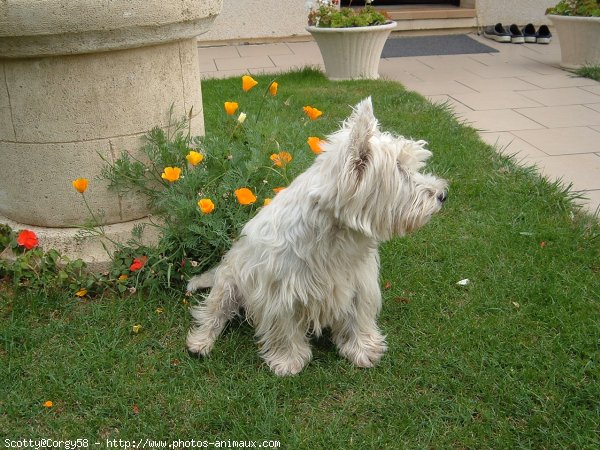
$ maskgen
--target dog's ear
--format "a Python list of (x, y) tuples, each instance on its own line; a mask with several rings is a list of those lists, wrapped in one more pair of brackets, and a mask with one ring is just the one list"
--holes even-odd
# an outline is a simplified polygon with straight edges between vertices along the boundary
[(346, 123), (346, 125), (350, 130), (348, 148), (353, 166), (352, 169), (360, 176), (371, 159), (371, 151), (369, 141), (378, 129), (378, 123), (376, 118), (374, 117), (371, 97), (368, 97), (356, 105), (352, 114)]

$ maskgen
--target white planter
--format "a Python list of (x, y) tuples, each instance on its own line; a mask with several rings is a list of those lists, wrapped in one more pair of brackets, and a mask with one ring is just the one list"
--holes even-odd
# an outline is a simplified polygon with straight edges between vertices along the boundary
[(554, 26), (559, 39), (561, 52), (561, 66), (568, 69), (577, 69), (587, 65), (600, 65), (600, 17), (586, 17), (572, 16), (548, 15)]
[(332, 80), (367, 79), (375, 79), (379, 78), (378, 68), (382, 50), (389, 35), (396, 26), (396, 22), (391, 21), (387, 24), (364, 27), (342, 28), (322, 28), (311, 26), (306, 27), (307, 31), (311, 33), (318, 45), (324, 61), (327, 76)]

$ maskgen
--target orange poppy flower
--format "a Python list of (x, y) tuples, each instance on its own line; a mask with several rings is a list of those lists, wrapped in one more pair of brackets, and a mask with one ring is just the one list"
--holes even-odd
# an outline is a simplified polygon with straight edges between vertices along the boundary
[(83, 297), (88, 293), (87, 289), (83, 288), (79, 290), (75, 293), (75, 296), (82, 298)]
[(238, 103), (236, 102), (225, 102), (224, 105), (225, 110), (227, 114), (227, 115), (231, 116), (232, 115), (237, 111), (238, 107)]
[(191, 150), (190, 151), (186, 156), (187, 161), (192, 165), (195, 166), (204, 160), (204, 155), (198, 152)]
[(170, 182), (172, 182), (176, 181), (180, 178), (181, 170), (180, 168), (176, 167), (165, 167), (163, 172), (161, 175), (162, 178)]
[(234, 193), (238, 202), (242, 205), (248, 205), (252, 204), (256, 201), (256, 197), (249, 188), (241, 188), (234, 191)]
[(201, 212), (205, 214), (209, 214), (210, 213), (214, 210), (215, 206), (213, 202), (211, 200), (207, 198), (202, 198), (204, 199), (199, 200), (197, 204), (200, 209)]
[(273, 192), (277, 194), (278, 193), (287, 188), (283, 187), (276, 187), (278, 188), (273, 188)]
[(53, 406), (53, 402), (49, 400), (45, 402), (44, 402), (42, 406), (46, 407), (47, 408), (52, 408)]
[(275, 96), (277, 95), (278, 87), (278, 83), (273, 81), (269, 87), (269, 92), (271, 96)]
[(242, 78), (242, 87), (245, 92), (247, 92), (252, 89), (252, 88), (258, 84), (258, 82), (250, 76), (246, 75), (245, 74)]
[(78, 191), (78, 192), (83, 194), (86, 190), (88, 186), (88, 179), (84, 178), (78, 178), (72, 182), (73, 187)]
[(282, 167), (292, 161), (292, 156), (289, 152), (282, 151), (277, 154), (273, 154), (269, 157), (278, 167)]
[(315, 120), (322, 115), (321, 111), (311, 106), (306, 106), (302, 108), (306, 114), (311, 120)]
[(322, 152), (322, 144), (324, 141), (317, 137), (312, 136), (307, 139), (307, 142), (311, 150), (316, 154), (318, 154)]

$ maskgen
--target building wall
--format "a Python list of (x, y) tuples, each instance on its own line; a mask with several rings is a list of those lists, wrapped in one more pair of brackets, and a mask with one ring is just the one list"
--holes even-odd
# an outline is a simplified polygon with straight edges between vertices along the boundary
[(305, 0), (223, 0), (222, 13), (218, 16), (209, 32), (198, 37), (200, 41), (257, 39), (261, 40), (280, 38), (308, 34), (305, 30), (307, 19), (307, 12), (305, 8)]
[[(514, 23), (521, 25), (532, 23), (536, 25), (547, 24), (551, 23), (545, 16), (545, 12), (547, 8), (555, 5), (559, 0), (531, 0), (527, 1), (519, 0), (475, 0), (478, 20), (480, 26), (492, 25), (500, 22), (506, 25)], [(472, 3), (474, 0), (466, 0)], [(463, 4), (468, 2), (463, 1)]]
[[(308, 35), (304, 28), (307, 20), (306, 0), (223, 0), (223, 8), (209, 32), (198, 37), (200, 41), (238, 40), (263, 40), (278, 39)], [(501, 22), (507, 25), (514, 23), (524, 25), (531, 22), (536, 25), (549, 24), (545, 16), (545, 9), (556, 4), (559, 0), (462, 0), (461, 4), (466, 7), (476, 7), (479, 26), (486, 26)]]

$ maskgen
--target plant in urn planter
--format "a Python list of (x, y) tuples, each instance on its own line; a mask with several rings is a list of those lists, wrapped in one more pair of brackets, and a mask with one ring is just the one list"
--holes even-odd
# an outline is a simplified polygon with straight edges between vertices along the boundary
[(390, 20), (382, 13), (374, 9), (371, 5), (372, 1), (366, 1), (366, 6), (360, 9), (344, 8), (339, 8), (339, 0), (318, 0), (308, 2), (309, 10), (307, 31), (311, 33), (318, 45), (324, 61), (327, 76), (333, 80), (364, 79), (379, 79), (378, 68), (382, 50), (386, 40), (390, 33), (396, 26), (396, 22)]
[(568, 69), (576, 69), (586, 66), (600, 66), (600, 0), (561, 0), (556, 6), (548, 9), (546, 13), (553, 24), (559, 37), (561, 52), (561, 66)]

